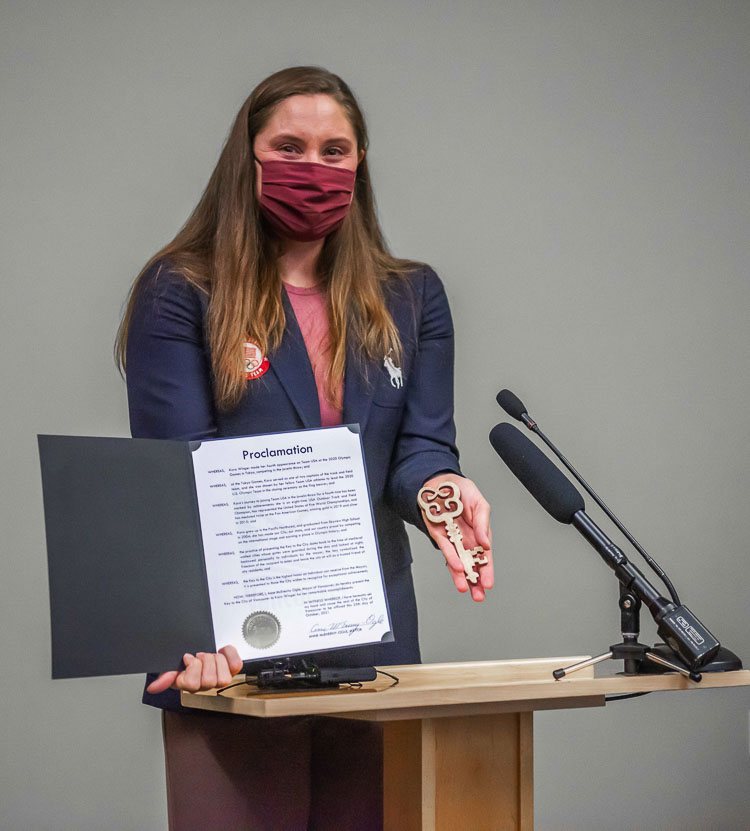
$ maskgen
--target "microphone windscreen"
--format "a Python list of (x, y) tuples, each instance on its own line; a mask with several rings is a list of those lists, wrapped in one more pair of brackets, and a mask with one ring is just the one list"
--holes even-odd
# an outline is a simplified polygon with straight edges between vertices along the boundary
[(559, 469), (541, 450), (515, 427), (508, 423), (499, 423), (490, 432), (490, 443), (512, 472), (545, 510), (559, 522), (570, 523), (575, 513), (585, 509), (585, 503), (579, 492)]
[(521, 400), (513, 393), (507, 389), (503, 389), (497, 394), (496, 398), (497, 402), (509, 416), (520, 421), (522, 415), (527, 412), (526, 408)]

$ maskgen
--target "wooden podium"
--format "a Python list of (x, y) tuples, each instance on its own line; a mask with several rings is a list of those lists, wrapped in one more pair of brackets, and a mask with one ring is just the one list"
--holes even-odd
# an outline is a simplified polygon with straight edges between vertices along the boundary
[(595, 678), (592, 666), (559, 681), (552, 680), (552, 670), (589, 657), (575, 657), (393, 666), (383, 668), (400, 679), (397, 686), (384, 675), (358, 689), (273, 693), (261, 693), (253, 686), (237, 686), (218, 696), (215, 691), (181, 694), (184, 706), (264, 718), (300, 715), (316, 715), (383, 722), (383, 761), (384, 831), (500, 831), (533, 829), (533, 710), (605, 706), (605, 695), (661, 690), (670, 691), (750, 685), (750, 671), (705, 674), (699, 685), (677, 674), (628, 677), (617, 675)]

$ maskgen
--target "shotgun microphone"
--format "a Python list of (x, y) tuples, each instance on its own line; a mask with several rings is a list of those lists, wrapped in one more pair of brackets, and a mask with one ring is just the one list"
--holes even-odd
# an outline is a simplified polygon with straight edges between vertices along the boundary
[(490, 439), (492, 446), (511, 471), (544, 509), (559, 522), (573, 525), (613, 571), (621, 584), (639, 598), (649, 610), (657, 626), (658, 634), (692, 671), (696, 671), (718, 653), (720, 646), (718, 641), (686, 606), (674, 603), (664, 598), (635, 565), (629, 561), (623, 552), (596, 524), (586, 513), (584, 500), (575, 487), (541, 450), (511, 424), (499, 423), (491, 430)]

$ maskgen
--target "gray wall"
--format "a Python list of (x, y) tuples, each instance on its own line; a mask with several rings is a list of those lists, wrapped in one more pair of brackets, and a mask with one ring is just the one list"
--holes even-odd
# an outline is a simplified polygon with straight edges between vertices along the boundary
[[(164, 829), (165, 803), (158, 715), (139, 704), (140, 677), (50, 682), (45, 557), (35, 433), (128, 435), (125, 391), (111, 361), (111, 345), (124, 294), (140, 266), (183, 222), (208, 178), (234, 113), (257, 81), (286, 64), (320, 63), (344, 76), (362, 100), (372, 134), (371, 161), (384, 229), (395, 252), (429, 261), (446, 282), (457, 329), (457, 419), (463, 463), (493, 504), (499, 585), (482, 608), (455, 594), (427, 541), (414, 539), (425, 660), (447, 660), (596, 653), (617, 638), (614, 579), (578, 537), (546, 516), (489, 452), (486, 435), (500, 416), (493, 397), (501, 386), (512, 387), (674, 577), (691, 606), (725, 642), (749, 660), (747, 594), (750, 343), (748, 103), (750, 8), (747, 2), (364, 2), (5, 2), (2, 12), (2, 234), (3, 550), (0, 566), (1, 615), (0, 822), (1, 829)], [(537, 716), (536, 804), (538, 829), (746, 829), (750, 820), (747, 689), (651, 696), (594, 710)]]

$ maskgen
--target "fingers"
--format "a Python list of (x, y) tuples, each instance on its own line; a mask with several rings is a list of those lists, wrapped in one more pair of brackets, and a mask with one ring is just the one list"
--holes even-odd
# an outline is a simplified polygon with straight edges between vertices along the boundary
[(438, 545), (440, 550), (444, 557), (456, 589), (460, 592), (465, 593), (469, 587), (463, 566), (454, 547), (444, 534), (442, 535), (435, 529), (430, 528), (430, 534)]
[(200, 687), (202, 690), (215, 688), (217, 685), (218, 675), (216, 661), (216, 654), (200, 652), (196, 654), (196, 658), (201, 661), (202, 669), (201, 668)]
[(477, 567), (479, 575), (479, 582), (486, 591), (494, 587), (494, 568), (492, 546), (492, 533), (487, 525), (484, 537), (477, 529), (473, 529), (474, 536), (477, 542), (484, 549), (482, 556), (488, 561), (484, 564)]
[(474, 547), (475, 543), (480, 544), (484, 550), (482, 556), (486, 557), (487, 563), (475, 566), (478, 576), (477, 583), (471, 583), (467, 580), (463, 564), (453, 544), (444, 533), (442, 528), (429, 529), (432, 537), (437, 543), (449, 567), (454, 584), (459, 591), (463, 593), (469, 591), (473, 601), (482, 602), (486, 596), (486, 591), (494, 587), (494, 572), (491, 546), (492, 542), (491, 530), (487, 529), (484, 545), (480, 541), (483, 537), (477, 535), (469, 522), (458, 520), (464, 527), (463, 542), (467, 549)]
[(170, 671), (162, 674), (147, 686), (148, 693), (160, 693), (170, 688), (192, 692), (207, 690), (229, 685), (233, 676), (240, 672), (243, 663), (236, 648), (230, 645), (222, 648), (218, 653), (206, 653), (200, 652), (195, 655), (186, 652), (182, 658), (186, 668), (182, 671)]
[(474, 506), (472, 514), (472, 525), (477, 543), (486, 549), (491, 548), (490, 525), (490, 505), (477, 491), (478, 499)]
[(485, 590), (480, 581), (476, 583), (471, 583), (471, 597), (474, 602), (483, 602), (485, 599)]
[(467, 497), (468, 509), (466, 513), (465, 520), (471, 529), (475, 542), (483, 548), (487, 563), (477, 567), (479, 574), (479, 580), (477, 586), (472, 586), (472, 589), (477, 588), (477, 591), (472, 590), (472, 598), (475, 600), (484, 599), (484, 591), (491, 589), (494, 585), (494, 568), (492, 550), (492, 534), (490, 524), (490, 506), (472, 482), (472, 491)]
[(232, 674), (230, 671), (228, 661), (224, 654), (218, 652), (215, 656), (217, 673), (217, 687), (224, 687), (229, 685), (232, 680)]
[(198, 657), (187, 652), (182, 658), (187, 668), (178, 675), (175, 681), (175, 688), (192, 692), (198, 692), (201, 688), (202, 662)]
[(232, 676), (236, 675), (242, 670), (243, 662), (236, 648), (232, 645), (228, 645), (219, 650), (220, 654), (224, 655), (228, 663), (230, 672), (231, 672)]
[(170, 687), (174, 682), (180, 671), (169, 671), (159, 675), (158, 678), (153, 681), (146, 687), (146, 691), (153, 694), (161, 693)]
[(492, 553), (491, 549), (486, 549), (485, 555), (487, 559), (487, 563), (479, 567), (479, 581), (482, 587), (487, 590), (492, 589), (494, 585), (494, 566)]
[(463, 573), (464, 569), (460, 559), (453, 545), (442, 530), (437, 528), (433, 529), (431, 527), (430, 532), (432, 537), (438, 545), (445, 558), (447, 563), (451, 570)]

